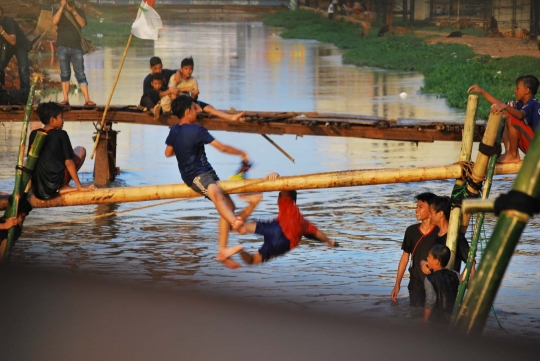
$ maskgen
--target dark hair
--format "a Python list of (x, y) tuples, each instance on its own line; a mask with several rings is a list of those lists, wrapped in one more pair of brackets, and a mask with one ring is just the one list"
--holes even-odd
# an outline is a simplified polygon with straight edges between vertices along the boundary
[(192, 57), (187, 57), (189, 58), (184, 58), (181, 63), (181, 68), (185, 66), (189, 66), (194, 67), (194, 62)]
[(428, 203), (429, 205), (433, 204), (434, 201), (437, 196), (434, 194), (430, 192), (423, 192), (425, 193), (421, 193), (415, 196), (415, 199), (418, 201), (422, 201)]
[(156, 65), (162, 64), (162, 62), (160, 58), (155, 56), (150, 58), (150, 66), (152, 67)]
[(521, 76), (516, 79), (516, 86), (519, 82), (523, 82), (523, 85), (530, 90), (533, 95), (533, 97), (537, 93), (540, 82), (538, 78), (533, 75), (524, 75), (526, 76)]
[(152, 75), (152, 81), (154, 80), (158, 80), (162, 82), (164, 81), (163, 74), (160, 73), (156, 73)]
[(437, 213), (441, 211), (443, 211), (444, 214), (447, 220), (449, 219), (450, 215), (451, 206), (450, 197), (446, 196), (436, 196), (432, 204), (434, 208)]
[(439, 261), (442, 267), (446, 267), (450, 259), (451, 253), (450, 249), (445, 245), (439, 244), (434, 244), (429, 252), (432, 256), (435, 259)]
[(52, 102), (46, 102), (48, 103), (43, 103), (39, 104), (36, 111), (42, 123), (46, 125), (50, 123), (50, 119), (52, 118), (56, 118), (58, 115), (63, 113), (63, 109), (58, 103)]
[(289, 194), (288, 195), (294, 202), (295, 204), (297, 201), (297, 191), (295, 190), (292, 190), (288, 191), (281, 191), (279, 195), (279, 197), (281, 196), (281, 192), (285, 193)]
[(173, 114), (175, 115), (180, 119), (184, 117), (186, 110), (191, 108), (193, 102), (191, 97), (185, 96), (180, 96), (173, 100), (173, 101), (171, 105), (171, 109)]

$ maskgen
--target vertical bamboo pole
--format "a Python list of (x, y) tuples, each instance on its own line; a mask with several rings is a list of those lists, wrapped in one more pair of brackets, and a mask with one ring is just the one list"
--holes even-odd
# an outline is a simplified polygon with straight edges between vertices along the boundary
[[(22, 168), (24, 160), (24, 155), (26, 147), (26, 141), (30, 117), (32, 109), (33, 98), (35, 91), (36, 85), (42, 75), (38, 74), (34, 74), (31, 85), (25, 109), (25, 114), (23, 122), (23, 127), (21, 133), (15, 180), (14, 189), (12, 195), (12, 199), (10, 203), (10, 209), (6, 211), (5, 217), (7, 218), (16, 217), (18, 213), (18, 207), (21, 194), (24, 189), (22, 186), (22, 181), (23, 173)], [(11, 227), (8, 232), (8, 236), (4, 244), (0, 245), (0, 253), (3, 256), (1, 261), (7, 262), (9, 259), (15, 236), (15, 227)]]
[[(467, 288), (474, 260), (476, 256), (478, 244), (480, 237), (485, 216), (485, 212), (479, 212), (477, 215), (467, 261), (462, 282), (460, 284), (452, 315), (452, 321), (455, 321), (466, 290)], [(490, 156), (488, 167), (487, 174), (483, 189), (482, 199), (487, 199), (489, 196), (496, 163), (498, 156), (497, 154)], [(504, 122), (500, 121), (499, 126), (498, 133), (496, 138), (496, 142), (499, 143), (504, 129)], [(470, 219), (470, 213), (464, 213), (464, 216), (468, 214)]]
[[(461, 307), (455, 323), (456, 329), (469, 336), (479, 335), (482, 331), (506, 269), (522, 232), (530, 218), (528, 214), (515, 210), (506, 210), (500, 213), (498, 221), (488, 244), (476, 275)], [(537, 132), (528, 151), (512, 189), (526, 194), (534, 198), (540, 197), (540, 137)]]
[[(462, 145), (460, 153), (459, 161), (464, 162), (470, 161), (472, 150), (477, 109), (478, 105), (478, 95), (471, 94), (468, 98), (466, 113), (462, 139)], [(451, 258), (447, 266), (448, 269), (453, 269), (454, 265), (461, 217), (461, 210), (458, 206), (451, 210), (446, 244), (451, 251)], [(455, 198), (459, 197), (460, 190), (465, 184), (465, 180), (461, 178), (456, 180), (452, 193), (452, 197)]]
[[(118, 71), (107, 101), (103, 114), (100, 126), (100, 130), (103, 130), (104, 128), (107, 112), (111, 101), (123, 67), (123, 65), (133, 37), (133, 34), (130, 34), (120, 63)], [(98, 144), (101, 137), (96, 136), (93, 148), (91, 154), (90, 159), (93, 159)], [(98, 132), (99, 133), (99, 129)]]

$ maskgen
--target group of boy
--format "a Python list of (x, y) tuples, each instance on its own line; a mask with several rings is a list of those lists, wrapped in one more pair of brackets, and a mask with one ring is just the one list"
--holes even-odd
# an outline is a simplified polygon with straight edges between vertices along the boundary
[[(466, 262), (470, 247), (464, 235), (460, 233), (458, 238), (455, 262), (452, 270), (445, 269), (450, 259), (450, 250), (446, 245), (447, 236), (451, 206), (450, 198), (438, 196), (429, 192), (417, 194), (416, 219), (421, 222), (410, 226), (406, 230), (402, 246), (403, 253), (399, 262), (395, 285), (391, 294), (392, 300), (396, 301), (407, 266), (410, 262), (409, 272), (410, 278), (408, 287), (409, 293), (410, 307), (424, 307), (424, 320), (448, 321), (453, 308), (459, 285), (459, 274), (462, 262)], [(474, 274), (474, 268), (470, 276)]]
[(194, 69), (194, 61), (192, 57), (182, 59), (179, 70), (164, 69), (160, 57), (152, 57), (150, 60), (150, 73), (145, 78), (143, 82), (143, 94), (140, 101), (140, 107), (152, 114), (156, 120), (162, 115), (171, 115), (171, 101), (180, 96), (190, 97), (195, 102), (198, 112), (204, 112), (215, 117), (227, 120), (236, 121), (244, 116), (245, 112), (235, 114), (231, 114), (215, 109), (213, 106), (198, 99), (200, 93), (198, 83), (195, 77), (192, 76)]

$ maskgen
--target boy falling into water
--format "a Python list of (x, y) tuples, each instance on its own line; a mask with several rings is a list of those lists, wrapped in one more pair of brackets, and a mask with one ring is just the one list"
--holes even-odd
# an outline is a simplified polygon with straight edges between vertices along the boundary
[(226, 120), (237, 121), (246, 114), (243, 112), (236, 114), (229, 114), (216, 109), (211, 105), (198, 100), (198, 96), (200, 93), (197, 80), (192, 75), (194, 68), (194, 60), (190, 57), (182, 60), (180, 69), (176, 73), (175, 75), (170, 77), (169, 84), (168, 83), (169, 89), (179, 90), (179, 95), (172, 95), (173, 100), (177, 96), (186, 96), (191, 97), (200, 108), (203, 111), (218, 118), (221, 118)]
[(497, 163), (514, 163), (520, 161), (519, 149), (525, 154), (529, 147), (535, 132), (540, 122), (540, 102), (535, 98), (540, 82), (535, 76), (531, 75), (517, 77), (515, 90), (516, 100), (506, 103), (502, 102), (477, 85), (471, 86), (467, 91), (481, 94), (486, 100), (492, 104), (491, 109), (491, 113), (496, 114), (506, 112), (506, 124), (503, 135), (503, 141), (505, 148), (505, 153), (498, 158)]
[[(265, 262), (275, 257), (280, 256), (288, 252), (297, 246), (303, 236), (325, 243), (330, 247), (338, 247), (338, 243), (334, 240), (329, 239), (325, 233), (317, 229), (316, 227), (303, 217), (296, 203), (297, 191), (280, 191), (278, 198), (278, 217), (271, 221), (265, 221), (251, 222), (244, 225), (247, 233), (254, 233), (264, 236), (264, 243), (257, 253), (251, 254), (242, 250), (238, 250), (243, 260), (248, 264), (253, 265)], [(252, 211), (262, 198), (262, 194), (243, 197), (250, 202), (250, 206), (241, 216), (245, 218), (250, 215)], [(280, 176), (276, 172), (267, 176), (267, 179), (274, 180)]]
[(207, 130), (199, 124), (195, 124), (197, 116), (197, 108), (191, 97), (181, 96), (172, 101), (172, 112), (179, 118), (179, 122), (172, 127), (166, 141), (165, 157), (171, 157), (176, 155), (181, 176), (185, 183), (197, 192), (205, 196), (213, 202), (221, 217), (219, 221), (218, 240), (219, 249), (216, 260), (223, 263), (227, 268), (237, 268), (241, 266), (229, 257), (242, 249), (242, 246), (226, 247), (230, 228), (241, 234), (245, 234), (244, 220), (254, 207), (252, 203), (237, 217), (234, 213), (235, 207), (229, 195), (223, 193), (216, 183), (219, 179), (213, 168), (206, 158), (205, 145), (210, 144), (221, 152), (240, 156), (245, 163), (250, 162), (247, 154), (243, 151), (221, 143), (211, 136)]

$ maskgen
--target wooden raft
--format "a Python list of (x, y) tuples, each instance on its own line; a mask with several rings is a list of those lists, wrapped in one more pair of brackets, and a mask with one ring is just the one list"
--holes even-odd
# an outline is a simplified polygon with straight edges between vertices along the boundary
[[(242, 133), (269, 134), (277, 135), (290, 134), (300, 136), (308, 135), (313, 136), (333, 136), (378, 139), (421, 142), (446, 141), (460, 141), (462, 137), (463, 121), (447, 121), (441, 122), (425, 120), (407, 119), (388, 119), (372, 116), (363, 116), (309, 112), (270, 112), (246, 111), (246, 116), (239, 121), (231, 121), (210, 117), (203, 113), (198, 116), (198, 122), (209, 130), (215, 130)], [(151, 115), (141, 111), (135, 106), (112, 106), (107, 110), (107, 122), (119, 123), (171, 126), (179, 120), (174, 116), (162, 116), (156, 119)], [(77, 121), (100, 122), (104, 111), (104, 106), (98, 106), (90, 109), (79, 106), (72, 106), (64, 111), (64, 121)], [(0, 122), (22, 121), (24, 113), (23, 106), (0, 106)], [(480, 141), (486, 126), (485, 121), (476, 121), (474, 141)], [(32, 115), (32, 121), (40, 121), (34, 111)]]

